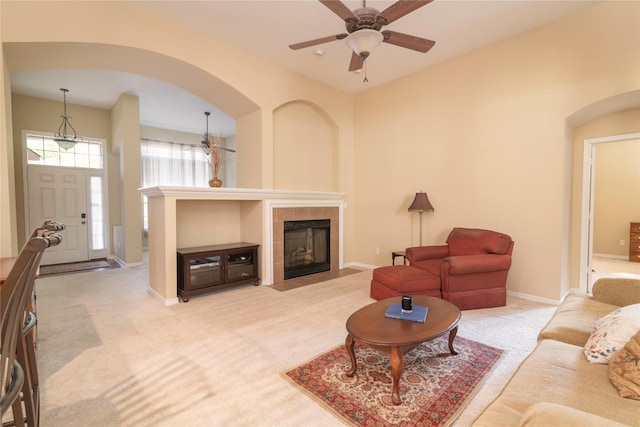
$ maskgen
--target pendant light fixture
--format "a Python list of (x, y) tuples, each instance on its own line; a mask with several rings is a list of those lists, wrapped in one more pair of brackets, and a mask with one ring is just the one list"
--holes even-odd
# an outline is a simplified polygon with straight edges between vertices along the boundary
[[(77, 133), (69, 121), (71, 117), (67, 115), (66, 104), (66, 93), (70, 90), (63, 88), (59, 90), (63, 92), (64, 102), (64, 112), (62, 116), (62, 122), (59, 127), (58, 131), (54, 136), (54, 140), (62, 149), (68, 150), (73, 147), (79, 142), (83, 141), (82, 137), (77, 136)], [(67, 128), (70, 128), (73, 133), (73, 137), (69, 136), (67, 132)]]

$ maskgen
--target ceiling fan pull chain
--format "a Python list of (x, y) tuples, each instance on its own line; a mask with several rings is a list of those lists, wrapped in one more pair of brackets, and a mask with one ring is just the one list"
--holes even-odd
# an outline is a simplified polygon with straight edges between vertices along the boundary
[(367, 62), (365, 59), (364, 64), (364, 77), (363, 81), (364, 83), (368, 82), (367, 73)]

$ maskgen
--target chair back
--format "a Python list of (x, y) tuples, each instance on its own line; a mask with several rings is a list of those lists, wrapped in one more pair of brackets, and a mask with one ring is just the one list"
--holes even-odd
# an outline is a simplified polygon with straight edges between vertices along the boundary
[(459, 228), (457, 227), (452, 230), (447, 239), (447, 243), (449, 246), (449, 256), (473, 255), (486, 254), (511, 255), (513, 248), (513, 242), (510, 236), (505, 234), (489, 230), (465, 228)]
[(50, 231), (42, 231), (42, 237), (33, 237), (29, 239), (21, 250), (5, 282), (0, 289), (0, 410), (3, 415), (10, 406), (21, 388), (12, 383), (21, 373), (16, 373), (14, 367), (17, 344), (22, 334), (22, 327), (27, 319), (31, 295), (33, 291), (36, 274), (44, 251), (48, 247), (59, 244), (61, 240), (60, 236)]

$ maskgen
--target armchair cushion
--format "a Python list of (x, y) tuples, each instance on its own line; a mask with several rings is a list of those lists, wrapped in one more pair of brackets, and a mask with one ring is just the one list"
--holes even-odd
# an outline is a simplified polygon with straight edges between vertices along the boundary
[[(506, 255), (496, 255), (486, 254), (484, 255), (450, 256), (444, 259), (445, 267), (450, 275), (474, 274), (495, 271), (501, 271), (508, 270), (511, 265), (511, 257)], [(450, 266), (446, 266), (447, 262)]]

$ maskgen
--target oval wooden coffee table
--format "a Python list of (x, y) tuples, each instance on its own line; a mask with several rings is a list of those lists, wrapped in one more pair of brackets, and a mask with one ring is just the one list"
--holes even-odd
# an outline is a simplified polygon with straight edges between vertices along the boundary
[(448, 345), (450, 351), (453, 355), (457, 354), (453, 346), (453, 342), (457, 333), (461, 312), (455, 305), (447, 301), (432, 297), (422, 296), (414, 296), (413, 305), (428, 307), (426, 322), (422, 323), (385, 317), (385, 313), (392, 302), (400, 302), (400, 297), (385, 299), (364, 307), (352, 314), (346, 322), (346, 327), (348, 335), (345, 341), (345, 345), (351, 360), (351, 368), (346, 375), (351, 377), (356, 373), (357, 365), (354, 349), (355, 340), (376, 350), (389, 355), (393, 380), (392, 389), (392, 402), (397, 405), (402, 404), (399, 392), (399, 382), (403, 371), (404, 355), (423, 343), (443, 335), (449, 333)]

